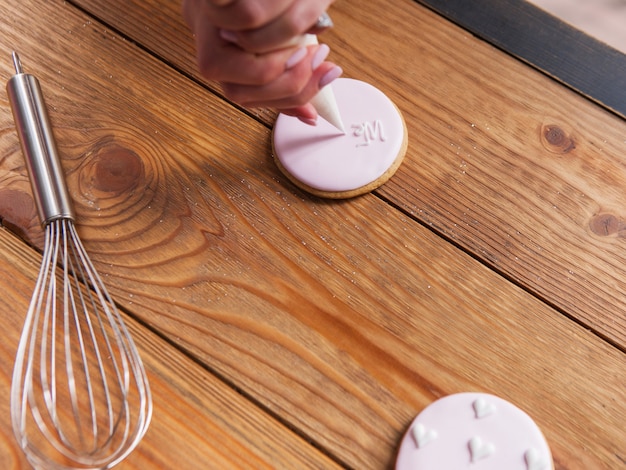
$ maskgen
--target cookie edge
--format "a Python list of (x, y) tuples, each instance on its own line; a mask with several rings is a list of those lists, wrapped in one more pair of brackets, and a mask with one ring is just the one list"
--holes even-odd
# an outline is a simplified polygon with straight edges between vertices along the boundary
[(285, 168), (278, 157), (274, 144), (274, 138), (275, 124), (272, 130), (271, 138), (272, 142), (272, 156), (275, 163), (282, 174), (293, 184), (302, 190), (315, 196), (328, 199), (348, 199), (360, 196), (371, 192), (377, 189), (386, 183), (397, 171), (405, 159), (408, 149), (408, 129), (403, 114), (396, 104), (392, 103), (399, 115), (403, 126), (403, 139), (397, 155), (392, 164), (384, 173), (374, 180), (360, 187), (343, 191), (326, 191), (315, 188), (300, 181)]

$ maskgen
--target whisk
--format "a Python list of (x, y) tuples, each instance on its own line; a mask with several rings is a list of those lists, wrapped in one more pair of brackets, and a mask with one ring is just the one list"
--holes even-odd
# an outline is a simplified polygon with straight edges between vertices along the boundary
[(14, 434), (30, 463), (37, 469), (108, 469), (123, 460), (136, 446), (147, 431), (152, 413), (152, 400), (146, 373), (136, 347), (114, 303), (86, 253), (74, 227), (74, 213), (64, 179), (39, 83), (35, 77), (23, 72), (19, 56), (14, 51), (13, 58), (16, 74), (8, 81), (7, 90), (31, 181), (31, 185), (41, 221), (45, 229), (43, 260), (18, 347), (11, 388), (11, 415)]

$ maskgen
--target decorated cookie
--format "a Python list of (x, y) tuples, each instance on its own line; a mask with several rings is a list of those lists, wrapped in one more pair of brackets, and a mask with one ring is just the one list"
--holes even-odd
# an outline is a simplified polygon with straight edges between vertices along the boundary
[(296, 118), (281, 114), (277, 118), (273, 133), (274, 158), (280, 170), (297, 186), (315, 195), (330, 198), (349, 198), (369, 192), (386, 182), (400, 166), (407, 149), (407, 134), (405, 122), (400, 112), (387, 96), (372, 85), (357, 80), (341, 78), (331, 83), (344, 126), (344, 133), (320, 117), (317, 126), (307, 125)]
[(492, 395), (480, 393), (461, 393), (439, 399), (422, 411), (413, 422), (404, 437), (399, 450), (396, 463), (396, 470), (457, 470), (461, 469), (482, 470), (553, 470), (553, 463), (549, 447), (539, 428), (527, 414), (507, 401)]

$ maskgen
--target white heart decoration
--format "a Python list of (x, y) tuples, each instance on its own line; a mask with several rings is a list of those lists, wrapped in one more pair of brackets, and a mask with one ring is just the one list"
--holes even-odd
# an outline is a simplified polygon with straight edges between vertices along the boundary
[(525, 452), (524, 457), (527, 466), (527, 470), (544, 470), (548, 467), (548, 463), (544, 460), (542, 460), (539, 451), (534, 448), (530, 448)]
[(483, 399), (479, 398), (473, 402), (473, 407), (475, 412), (476, 418), (481, 419), (492, 414), (496, 411), (496, 406), (492, 403), (490, 403)]
[(496, 450), (494, 444), (489, 442), (483, 442), (482, 438), (478, 436), (474, 436), (469, 442), (469, 446), (471, 457), (471, 462), (475, 462), (478, 460), (486, 458), (494, 454)]
[(413, 427), (411, 431), (416, 444), (418, 448), (422, 448), (426, 445), (433, 440), (437, 438), (438, 435), (436, 430), (432, 429), (426, 429), (425, 426), (420, 423), (416, 423)]

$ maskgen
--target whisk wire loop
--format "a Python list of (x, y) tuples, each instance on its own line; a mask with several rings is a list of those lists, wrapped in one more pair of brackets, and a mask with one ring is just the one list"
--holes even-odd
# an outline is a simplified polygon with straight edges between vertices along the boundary
[(135, 345), (117, 309), (83, 247), (71, 220), (59, 219), (47, 224), (42, 266), (19, 345), (12, 386), (12, 416), (15, 434), (30, 460), (36, 468), (67, 470), (109, 468), (127, 456), (145, 434), (150, 420), (152, 408), (149, 385)]

